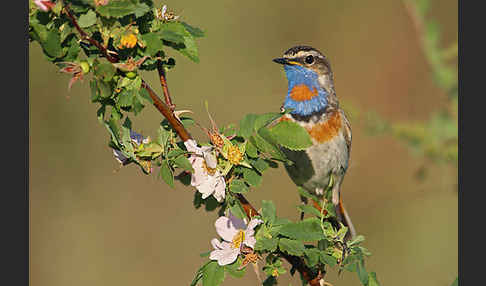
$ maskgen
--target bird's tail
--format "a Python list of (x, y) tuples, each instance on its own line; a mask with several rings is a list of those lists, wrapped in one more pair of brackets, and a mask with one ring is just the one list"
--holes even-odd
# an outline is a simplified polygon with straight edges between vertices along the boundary
[(346, 236), (347, 239), (352, 239), (356, 237), (356, 231), (354, 226), (349, 215), (346, 210), (342, 201), (341, 197), (340, 196), (337, 210), (337, 214), (339, 221), (343, 223), (348, 229), (349, 231)]

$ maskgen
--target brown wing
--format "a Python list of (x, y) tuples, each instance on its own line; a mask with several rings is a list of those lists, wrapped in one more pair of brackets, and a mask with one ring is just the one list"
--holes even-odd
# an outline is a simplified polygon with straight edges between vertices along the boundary
[(343, 132), (346, 142), (347, 148), (348, 146), (348, 152), (350, 152), (351, 148), (352, 137), (352, 133), (351, 126), (343, 110), (341, 109), (340, 108), (340, 112), (342, 116), (344, 124), (343, 128)]

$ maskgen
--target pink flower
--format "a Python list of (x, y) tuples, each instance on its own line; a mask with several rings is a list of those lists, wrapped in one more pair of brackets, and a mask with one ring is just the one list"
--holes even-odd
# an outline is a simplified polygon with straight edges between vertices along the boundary
[(215, 225), (217, 233), (223, 240), (222, 242), (215, 238), (210, 242), (215, 250), (211, 251), (209, 259), (213, 260), (217, 260), (218, 264), (221, 266), (233, 263), (241, 252), (243, 247), (245, 246), (253, 249), (256, 242), (254, 235), (254, 228), (263, 222), (261, 219), (253, 219), (246, 225), (245, 221), (238, 219), (229, 212), (229, 217), (221, 217), (216, 220)]
[(51, 9), (55, 6), (55, 4), (48, 0), (34, 0), (34, 4), (41, 10), (45, 12), (49, 11)]
[(189, 158), (190, 161), (194, 170), (191, 177), (191, 185), (195, 187), (202, 195), (203, 200), (212, 194), (218, 202), (222, 202), (224, 200), (225, 196), (226, 183), (222, 174), (217, 168), (217, 160), (212, 147), (206, 146), (198, 147), (195, 140), (190, 139), (184, 142), (184, 144), (189, 152), (193, 153)]

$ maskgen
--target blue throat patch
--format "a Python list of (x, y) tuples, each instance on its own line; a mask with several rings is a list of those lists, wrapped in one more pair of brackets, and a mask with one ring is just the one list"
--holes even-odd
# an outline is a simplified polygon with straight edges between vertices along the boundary
[[(304, 116), (312, 115), (310, 114), (323, 110), (327, 105), (327, 99), (328, 93), (319, 85), (317, 73), (311, 70), (298, 65), (284, 65), (284, 70), (285, 70), (288, 82), (288, 92), (284, 104), (284, 109), (294, 109), (289, 113)], [(303, 100), (299, 101), (292, 99), (291, 94), (293, 88), (304, 84), (310, 91), (317, 90), (317, 95), (308, 100)]]

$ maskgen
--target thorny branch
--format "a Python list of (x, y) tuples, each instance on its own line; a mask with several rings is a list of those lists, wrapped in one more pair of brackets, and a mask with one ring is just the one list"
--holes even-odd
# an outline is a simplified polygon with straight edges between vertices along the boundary
[[(166, 103), (163, 102), (160, 98), (143, 79), (142, 82), (142, 87), (147, 90), (156, 108), (168, 121), (182, 140), (186, 141), (192, 138), (188, 131), (184, 127), (180, 121), (176, 118), (173, 112), (174, 105), (172, 103), (168, 89), (165, 72), (161, 63), (158, 62), (158, 69), (161, 83)], [(281, 252), (280, 255), (290, 263), (293, 267), (299, 271), (304, 279), (312, 286), (320, 286), (319, 280), (323, 277), (320, 273), (316, 275), (308, 268), (303, 259), (298, 257), (289, 255)], [(88, 41), (99, 49), (109, 62), (114, 63), (120, 62), (118, 58), (110, 55), (106, 47), (100, 44), (97, 40), (90, 38), (86, 32), (82, 30), (78, 24), (76, 19), (70, 11), (68, 5), (64, 9), (66, 14), (70, 19), (72, 23), (80, 34), (82, 39)], [(237, 194), (236, 196), (244, 209), (246, 214), (250, 219), (258, 214), (258, 212), (243, 195)]]

